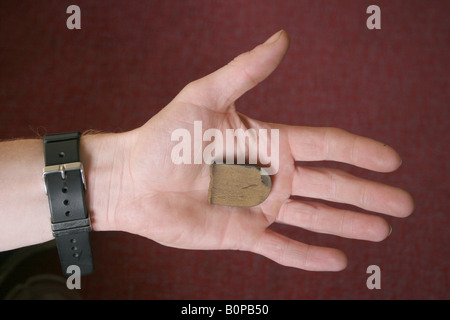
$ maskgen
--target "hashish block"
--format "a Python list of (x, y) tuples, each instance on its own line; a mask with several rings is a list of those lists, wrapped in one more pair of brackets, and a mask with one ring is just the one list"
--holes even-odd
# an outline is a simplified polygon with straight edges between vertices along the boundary
[(264, 169), (260, 167), (251, 165), (225, 164), (217, 164), (213, 163), (210, 168), (210, 182), (208, 196), (209, 203), (219, 205), (242, 207), (250, 207), (255, 206), (261, 203), (268, 197), (272, 185), (270, 176), (262, 173)]

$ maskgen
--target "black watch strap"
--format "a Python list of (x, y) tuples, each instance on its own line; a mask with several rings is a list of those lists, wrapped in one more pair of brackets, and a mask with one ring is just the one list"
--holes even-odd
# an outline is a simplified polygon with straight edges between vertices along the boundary
[(78, 266), (82, 275), (93, 273), (93, 264), (89, 233), (91, 229), (89, 217), (85, 199), (85, 183), (83, 167), (80, 161), (79, 148), (81, 132), (70, 132), (68, 133), (45, 135), (44, 140), (45, 167), (43, 173), (45, 188), (49, 201), (52, 229), (55, 238), (63, 272), (67, 277), (73, 272), (67, 272), (67, 268), (72, 265)]

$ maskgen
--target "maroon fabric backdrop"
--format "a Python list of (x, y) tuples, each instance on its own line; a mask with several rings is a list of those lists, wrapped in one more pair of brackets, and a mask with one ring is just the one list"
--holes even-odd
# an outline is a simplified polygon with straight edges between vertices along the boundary
[[(394, 174), (378, 174), (341, 165), (332, 165), (367, 178), (385, 182), (409, 190), (416, 200), (416, 211), (407, 219), (386, 218), (394, 229), (389, 238), (380, 243), (351, 240), (308, 232), (285, 226), (273, 226), (277, 230), (296, 239), (317, 245), (337, 247), (348, 254), (349, 264), (346, 270), (338, 273), (312, 273), (281, 266), (252, 253), (228, 251), (187, 251), (164, 247), (150, 240), (124, 233), (93, 233), (92, 240), (97, 272), (83, 279), (82, 296), (89, 299), (223, 299), (449, 299), (449, 131), (449, 127), (450, 1), (355, 1), (296, 1), (208, 1), (204, 0), (186, 1), (16, 1), (1, 0), (0, 8), (0, 139), (32, 137), (39, 133), (94, 129), (109, 131), (125, 131), (141, 125), (168, 103), (184, 85), (222, 66), (238, 54), (252, 48), (280, 29), (287, 30), (291, 38), (291, 47), (283, 63), (267, 80), (238, 101), (239, 111), (257, 119), (294, 125), (334, 126), (383, 141), (397, 149), (403, 158), (403, 166)], [(381, 290), (370, 290), (366, 287), (367, 267), (373, 263), (381, 267)], [(81, 8), (81, 30), (68, 30), (66, 8), (75, 3)], [(381, 8), (381, 30), (368, 30), (366, 8), (375, 3)]]

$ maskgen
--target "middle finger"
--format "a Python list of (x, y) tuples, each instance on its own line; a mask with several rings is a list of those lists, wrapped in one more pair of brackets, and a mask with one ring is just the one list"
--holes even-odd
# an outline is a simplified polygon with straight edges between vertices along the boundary
[(411, 212), (409, 194), (401, 189), (375, 182), (356, 177), (340, 170), (325, 168), (301, 167), (296, 167), (295, 170), (292, 183), (292, 195), (314, 198), (353, 205), (363, 209), (375, 212), (382, 213), (398, 217), (403, 217), (408, 216)]

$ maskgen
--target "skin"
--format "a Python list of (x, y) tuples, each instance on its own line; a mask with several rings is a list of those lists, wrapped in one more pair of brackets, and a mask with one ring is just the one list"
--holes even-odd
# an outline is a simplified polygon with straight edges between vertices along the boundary
[[(237, 57), (227, 65), (207, 76), (188, 84), (168, 105), (141, 127), (125, 133), (84, 135), (81, 142), (81, 157), (85, 167), (88, 190), (87, 199), (94, 231), (115, 230), (137, 234), (168, 246), (189, 249), (228, 249), (249, 251), (265, 256), (282, 265), (313, 271), (336, 271), (344, 269), (347, 263), (346, 255), (337, 249), (314, 246), (290, 239), (269, 229), (273, 223), (287, 224), (317, 232), (355, 239), (381, 241), (390, 234), (391, 228), (382, 215), (369, 215), (355, 211), (337, 209), (320, 203), (294, 200), (290, 196), (295, 195), (349, 204), (374, 212), (397, 217), (405, 217), (412, 213), (414, 205), (411, 196), (406, 191), (376, 182), (365, 180), (336, 169), (296, 166), (295, 161), (337, 161), (378, 172), (392, 172), (400, 166), (401, 160), (397, 152), (385, 144), (335, 128), (300, 127), (260, 122), (237, 112), (235, 102), (239, 97), (265, 79), (281, 62), (289, 47), (289, 39), (286, 32), (280, 31), (252, 50)], [(184, 128), (192, 132), (194, 121), (202, 121), (203, 128), (217, 128), (223, 132), (227, 129), (279, 129), (279, 170), (272, 178), (272, 190), (266, 201), (256, 207), (243, 208), (208, 205), (209, 166), (205, 164), (174, 164), (169, 156), (175, 143), (170, 140), (173, 130)], [(0, 143), (1, 183), (11, 191), (0, 195), (0, 202), (7, 205), (0, 209), (0, 242), (4, 250), (51, 240), (48, 203), (42, 185), (43, 152), (41, 140), (18, 140)], [(17, 179), (17, 171), (20, 171), (26, 184)], [(17, 216), (18, 209), (25, 214)]]

